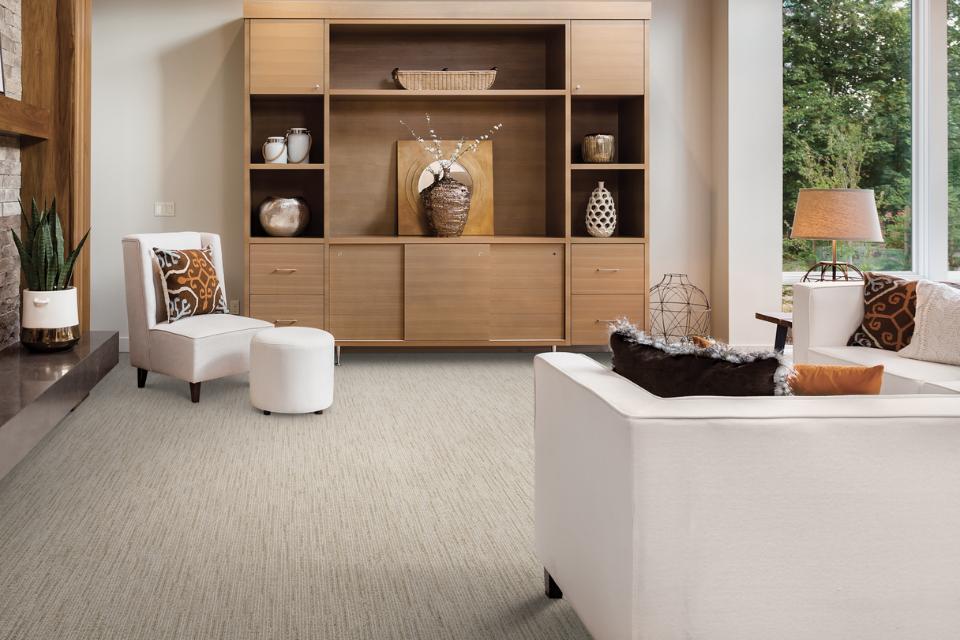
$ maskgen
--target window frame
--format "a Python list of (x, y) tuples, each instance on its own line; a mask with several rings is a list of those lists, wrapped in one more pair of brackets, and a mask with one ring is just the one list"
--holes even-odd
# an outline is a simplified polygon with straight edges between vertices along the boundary
[[(948, 109), (947, 0), (912, 0), (912, 76), (911, 81), (912, 103), (911, 193), (912, 203), (912, 270), (884, 272), (901, 277), (915, 279), (920, 278), (960, 280), (960, 271), (949, 271), (947, 242), (948, 220)], [(783, 271), (783, 285), (792, 285), (801, 281), (804, 272)]]

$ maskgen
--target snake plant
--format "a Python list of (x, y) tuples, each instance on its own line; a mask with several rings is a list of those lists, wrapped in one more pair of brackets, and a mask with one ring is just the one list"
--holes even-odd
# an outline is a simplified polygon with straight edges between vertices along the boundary
[(35, 291), (54, 291), (68, 288), (77, 259), (90, 231), (85, 234), (75, 249), (65, 256), (65, 247), (62, 228), (56, 208), (56, 198), (48, 209), (38, 207), (36, 200), (32, 201), (31, 216), (24, 215), (26, 232), (23, 240), (13, 231), (13, 237), (20, 256), (21, 264), (29, 289)]

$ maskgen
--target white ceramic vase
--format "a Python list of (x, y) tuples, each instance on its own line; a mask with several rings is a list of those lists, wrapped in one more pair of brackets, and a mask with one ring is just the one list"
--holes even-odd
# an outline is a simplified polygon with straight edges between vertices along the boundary
[(308, 129), (302, 128), (293, 128), (288, 131), (286, 136), (287, 154), (287, 162), (294, 164), (298, 164), (309, 163), (310, 152), (312, 145), (312, 137)]
[(589, 234), (594, 237), (605, 238), (612, 236), (616, 228), (617, 220), (615, 205), (612, 195), (604, 186), (604, 182), (600, 181), (590, 196), (586, 212), (586, 227)]
[(270, 136), (262, 146), (262, 152), (265, 163), (272, 164), (286, 164), (288, 161), (288, 151), (286, 139), (281, 136)]
[(80, 340), (77, 294), (75, 286), (64, 290), (48, 291), (39, 291), (23, 290), (22, 297), (21, 343), (31, 350), (44, 352), (65, 350), (73, 347)]

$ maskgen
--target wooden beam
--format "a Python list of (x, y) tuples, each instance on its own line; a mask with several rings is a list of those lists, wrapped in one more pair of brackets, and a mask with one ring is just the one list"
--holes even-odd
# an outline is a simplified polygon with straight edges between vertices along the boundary
[(51, 113), (49, 109), (30, 104), (4, 96), (0, 95), (0, 133), (25, 136), (37, 139), (46, 139), (50, 137), (52, 129), (52, 122)]
[(304, 18), (355, 19), (373, 18), (388, 19), (445, 19), (507, 19), (511, 20), (542, 19), (651, 19), (651, 2), (638, 0), (561, 0), (557, 1), (535, 0), (487, 0), (483, 2), (454, 2), (446, 0), (415, 0), (403, 1), (381, 0), (244, 0), (244, 18)]

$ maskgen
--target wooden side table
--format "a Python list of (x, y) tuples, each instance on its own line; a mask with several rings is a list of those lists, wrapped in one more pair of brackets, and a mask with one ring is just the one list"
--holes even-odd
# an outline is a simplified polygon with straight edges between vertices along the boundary
[(768, 312), (764, 313), (758, 312), (755, 315), (756, 319), (763, 321), (772, 323), (776, 325), (776, 334), (774, 346), (774, 350), (779, 353), (783, 353), (785, 347), (788, 330), (792, 329), (792, 313), (786, 312)]

